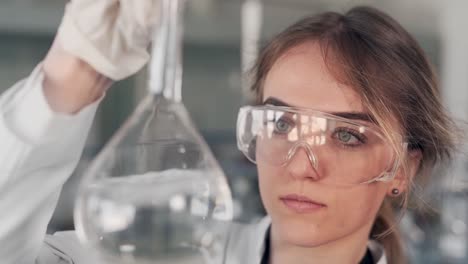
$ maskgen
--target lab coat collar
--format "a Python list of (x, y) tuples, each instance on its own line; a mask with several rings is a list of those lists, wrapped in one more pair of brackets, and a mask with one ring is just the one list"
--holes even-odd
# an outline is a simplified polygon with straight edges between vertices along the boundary
[[(267, 233), (271, 224), (271, 218), (268, 216), (266, 216), (258, 223), (256, 228), (254, 228), (255, 233), (254, 237), (256, 240), (256, 244), (255, 242), (256, 250), (253, 252), (257, 252), (254, 263), (260, 264), (263, 257), (265, 253), (267, 238)], [(376, 264), (387, 264), (385, 252), (383, 246), (375, 240), (368, 240), (368, 247), (371, 253)]]
[(256, 248), (255, 252), (257, 252), (256, 259), (255, 263), (260, 264), (262, 260), (265, 253), (268, 234), (267, 232), (269, 232), (271, 224), (271, 219), (269, 216), (265, 216), (258, 224), (258, 228), (253, 229), (258, 233), (255, 236), (257, 240), (255, 244)]

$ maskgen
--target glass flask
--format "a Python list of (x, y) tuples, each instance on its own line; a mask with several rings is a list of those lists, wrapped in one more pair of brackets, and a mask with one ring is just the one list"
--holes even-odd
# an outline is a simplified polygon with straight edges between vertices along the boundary
[(155, 35), (150, 68), (149, 94), (140, 104), (132, 115), (116, 133), (92, 163), (84, 177), (80, 187), (75, 210), (75, 226), (79, 237), (101, 263), (222, 263), (229, 225), (233, 217), (231, 193), (224, 174), (207, 145), (195, 128), (181, 100), (181, 74), (182, 14), (184, 0), (161, 0), (161, 22)]

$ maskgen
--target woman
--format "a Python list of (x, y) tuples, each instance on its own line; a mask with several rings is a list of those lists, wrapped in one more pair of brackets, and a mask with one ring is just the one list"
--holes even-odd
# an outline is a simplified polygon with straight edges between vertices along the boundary
[[(388, 263), (404, 263), (404, 255), (391, 203), (406, 205), (414, 182), (427, 177), (434, 165), (449, 159), (454, 147), (456, 128), (441, 104), (435, 74), (419, 45), (396, 21), (374, 8), (356, 7), (344, 14), (328, 13), (303, 19), (276, 36), (263, 50), (254, 69), (254, 82), (252, 89), (255, 93), (257, 106), (242, 109), (238, 130), (239, 145), (248, 158), (257, 163), (262, 201), (271, 220), (269, 263), (305, 263), (304, 259), (319, 263), (357, 263), (366, 256), (367, 239), (377, 240), (384, 248)], [(385, 258), (374, 254), (374, 260)]]
[[(240, 112), (238, 126), (239, 146), (246, 156), (258, 165), (261, 197), (269, 216), (259, 224), (253, 225), (234, 235), (247, 240), (252, 233), (260, 257), (241, 260), (247, 248), (235, 238), (231, 239), (229, 263), (405, 263), (391, 202), (406, 202), (414, 181), (427, 175), (435, 164), (449, 158), (454, 145), (453, 124), (443, 111), (434, 74), (422, 51), (410, 35), (388, 16), (372, 8), (361, 7), (352, 9), (347, 14), (327, 13), (302, 20), (275, 37), (264, 49), (254, 70), (255, 80), (253, 87), (257, 100), (256, 106), (244, 106)], [(120, 79), (134, 72), (146, 62), (145, 47), (153, 21), (140, 22), (138, 14), (130, 17), (139, 30), (129, 30), (141, 38), (129, 47), (125, 30), (118, 30), (119, 23), (112, 24), (119, 12), (105, 12), (120, 7), (110, 0), (104, 8), (90, 0), (72, 1), (66, 13), (56, 42), (43, 63), (28, 79), (6, 93), (1, 98), (0, 134), (1, 146), (8, 146), (1, 150), (0, 209), (11, 214), (2, 215), (1, 240), (0, 258), (7, 263), (88, 263), (92, 262), (71, 233), (44, 237), (46, 225), (55, 206), (58, 192), (78, 161), (96, 107), (111, 80)], [(80, 18), (90, 14), (99, 9), (103, 21), (102, 38), (97, 38)], [(132, 10), (148, 10), (131, 1), (120, 1)], [(111, 52), (108, 48), (113, 41), (123, 44)], [(40, 192), (30, 192), (34, 186), (40, 186)], [(33, 121), (29, 117), (34, 113), (38, 116)], [(143, 17), (154, 17), (140, 12)], [(23, 199), (26, 192), (30, 199)]]

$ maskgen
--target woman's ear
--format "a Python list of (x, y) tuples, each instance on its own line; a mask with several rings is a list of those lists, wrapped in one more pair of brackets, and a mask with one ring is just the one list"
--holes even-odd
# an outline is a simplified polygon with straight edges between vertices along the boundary
[(406, 157), (405, 163), (401, 165), (399, 169), (398, 169), (394, 178), (390, 183), (387, 190), (387, 195), (390, 196), (395, 197), (408, 190), (408, 185), (409, 185), (419, 169), (422, 157), (422, 152), (418, 149), (409, 151)]

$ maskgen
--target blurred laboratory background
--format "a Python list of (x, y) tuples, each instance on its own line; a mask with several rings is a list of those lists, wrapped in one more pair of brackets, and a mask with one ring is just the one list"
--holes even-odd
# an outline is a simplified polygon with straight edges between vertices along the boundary
[[(229, 180), (235, 200), (235, 211), (240, 219), (264, 214), (257, 189), (256, 170), (236, 148), (235, 127), (238, 108), (251, 99), (247, 88), (248, 79), (244, 74), (256, 52), (256, 46), (264, 44), (270, 37), (303, 16), (331, 10), (342, 12), (356, 5), (364, 4), (377, 7), (394, 17), (415, 36), (434, 64), (440, 75), (443, 99), (450, 111), (460, 120), (468, 120), (468, 2), (464, 0), (443, 1), (429, 0), (358, 1), (344, 0), (189, 0), (186, 13), (183, 65), (183, 100), (197, 126), (217, 157)], [(401, 222), (412, 263), (468, 263), (468, 200), (466, 200), (468, 172), (466, 157), (459, 157), (443, 178), (435, 175), (435, 182), (417, 194), (432, 207), (424, 211), (411, 209), (407, 212)], [(66, 0), (1, 0), (0, 5), (0, 92), (26, 76), (43, 57), (50, 46), (61, 18)], [(100, 108), (81, 161), (74, 174), (64, 188), (59, 204), (49, 228), (49, 232), (73, 228), (73, 202), (79, 180), (89, 163), (146, 94), (147, 74), (145, 69), (135, 76), (115, 84)], [(255, 26), (261, 26), (258, 37)], [(263, 7), (258, 9), (259, 2)]]

